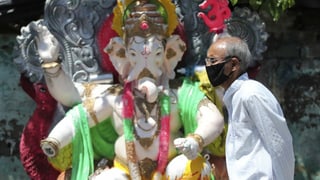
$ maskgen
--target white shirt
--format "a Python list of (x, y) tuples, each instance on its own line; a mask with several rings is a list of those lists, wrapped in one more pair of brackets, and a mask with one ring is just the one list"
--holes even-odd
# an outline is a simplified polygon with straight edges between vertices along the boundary
[(228, 111), (228, 130), (226, 142), (226, 156), (228, 173), (230, 180), (259, 180), (263, 179), (282, 180), (293, 180), (294, 174), (294, 156), (292, 138), (288, 128), (281, 108), (277, 100), (269, 90), (259, 82), (253, 80), (249, 80), (247, 73), (245, 73), (232, 83), (230, 87), (226, 91), (223, 98), (225, 104)]

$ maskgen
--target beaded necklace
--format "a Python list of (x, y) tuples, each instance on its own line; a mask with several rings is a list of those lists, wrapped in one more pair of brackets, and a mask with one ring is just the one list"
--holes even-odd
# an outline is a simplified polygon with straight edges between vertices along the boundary
[[(139, 169), (139, 165), (137, 160), (134, 143), (134, 129), (133, 125), (134, 111), (134, 99), (131, 88), (131, 82), (127, 82), (124, 87), (124, 91), (122, 99), (123, 101), (123, 111), (122, 113), (124, 118), (123, 123), (124, 134), (126, 143), (126, 150), (127, 154), (128, 164), (130, 175), (132, 179), (142, 179)], [(160, 96), (160, 119), (161, 123), (160, 134), (160, 141), (158, 157), (157, 162), (157, 170), (156, 168), (157, 173), (163, 174), (167, 164), (168, 160), (169, 145), (170, 133), (170, 97), (163, 93)]]

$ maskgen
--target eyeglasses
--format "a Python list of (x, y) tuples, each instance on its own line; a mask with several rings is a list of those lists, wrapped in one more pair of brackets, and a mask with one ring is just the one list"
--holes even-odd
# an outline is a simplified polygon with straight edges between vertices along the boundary
[[(210, 66), (214, 64), (218, 61), (220, 60), (218, 58), (206, 57), (205, 60), (206, 66)], [(223, 63), (223, 61), (227, 61), (235, 57), (238, 59), (240, 59), (235, 56), (228, 56), (221, 60)]]

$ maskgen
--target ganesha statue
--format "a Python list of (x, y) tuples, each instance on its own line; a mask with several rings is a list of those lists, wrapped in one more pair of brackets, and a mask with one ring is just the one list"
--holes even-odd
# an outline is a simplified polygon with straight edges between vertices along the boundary
[[(113, 11), (112, 27), (118, 36), (110, 38), (109, 42), (104, 49), (117, 73), (117, 83), (82, 82), (78, 83), (73, 82), (58, 57), (60, 45), (44, 24), (37, 27), (39, 35), (36, 41), (44, 75), (50, 94), (61, 104), (71, 107), (61, 120), (54, 126), (46, 138), (41, 140), (41, 148), (55, 168), (61, 171), (71, 170), (71, 179), (144, 179), (210, 179), (212, 175), (211, 165), (201, 154), (204, 148), (213, 142), (222, 133), (224, 126), (223, 117), (216, 105), (200, 90), (198, 82), (186, 77), (177, 78), (175, 68), (183, 56), (186, 49), (186, 45), (179, 35), (173, 33), (178, 25), (178, 19), (175, 11), (175, 7), (170, 0), (125, 0), (118, 1)], [(103, 168), (95, 168), (95, 163), (101, 156), (109, 160), (108, 166)]]
[(257, 62), (253, 69), (259, 66), (262, 52), (266, 49), (264, 43), (267, 37), (263, 22), (247, 8), (234, 8), (231, 16), (227, 0), (184, 1), (180, 0), (78, 0), (46, 0), (44, 18), (34, 22), (21, 29), (21, 34), (17, 38), (21, 56), (14, 60), (21, 72), (20, 86), (36, 102), (36, 108), (22, 133), (20, 144), (20, 153), (21, 161), (30, 179), (144, 179), (229, 179), (226, 171), (224, 155), (224, 143), (227, 127), (223, 120), (223, 105), (219, 100), (219, 91), (211, 86), (202, 65), (207, 48), (214, 39), (225, 34), (230, 34), (246, 40)]

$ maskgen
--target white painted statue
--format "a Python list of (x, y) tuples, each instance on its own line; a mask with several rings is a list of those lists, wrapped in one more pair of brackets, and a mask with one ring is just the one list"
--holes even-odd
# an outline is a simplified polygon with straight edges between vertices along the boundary
[[(104, 51), (108, 54), (113, 65), (119, 74), (120, 84), (81, 83), (75, 84), (64, 71), (58, 59), (59, 44), (44, 25), (38, 27), (39, 35), (37, 41), (38, 48), (45, 74), (46, 83), (51, 94), (57, 101), (66, 106), (73, 107), (41, 143), (42, 149), (52, 162), (58, 164), (56, 158), (63, 159), (65, 148), (72, 146), (72, 179), (99, 179), (178, 179), (182, 178), (195, 179), (210, 179), (211, 171), (211, 166), (200, 154), (204, 147), (213, 142), (223, 130), (224, 124), (223, 117), (217, 108), (198, 88), (195, 82), (188, 79), (176, 79), (174, 70), (186, 50), (186, 45), (179, 35), (174, 35), (173, 32), (178, 24), (174, 6), (169, 0), (150, 1), (146, 0), (137, 0), (135, 1), (119, 1), (114, 11), (115, 15), (113, 25), (119, 36), (111, 39)], [(114, 129), (118, 137), (112, 146), (114, 153), (112, 166), (94, 173), (93, 148), (103, 151), (110, 150), (92, 146), (93, 142), (98, 140), (92, 137), (91, 130), (107, 120)]]

